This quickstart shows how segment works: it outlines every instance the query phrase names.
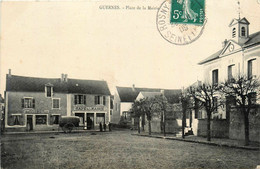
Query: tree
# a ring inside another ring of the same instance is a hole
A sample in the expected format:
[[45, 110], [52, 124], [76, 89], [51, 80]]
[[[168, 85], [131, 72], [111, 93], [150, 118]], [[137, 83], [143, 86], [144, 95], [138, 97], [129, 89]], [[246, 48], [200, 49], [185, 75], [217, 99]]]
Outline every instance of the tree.
[[186, 111], [187, 111], [190, 99], [190, 96], [189, 96], [184, 93], [183, 93], [181, 97], [182, 109], [183, 114], [181, 115], [183, 115], [182, 118], [182, 136], [183, 140], [185, 138], [185, 134], [184, 132], [186, 124]]
[[154, 106], [156, 102], [155, 103], [155, 98], [144, 98], [144, 111], [148, 121], [148, 127], [149, 135], [151, 135], [151, 121], [153, 116], [154, 110]]
[[132, 114], [132, 117], [136, 118], [137, 120], [138, 118], [138, 132], [140, 135], [140, 117], [144, 115], [145, 114], [144, 109], [145, 111], [145, 99], [140, 99], [142, 100], [138, 100], [134, 101], [134, 105], [133, 103], [131, 110]]
[[207, 141], [211, 141], [211, 125], [210, 127], [211, 117], [213, 112], [217, 111], [218, 107], [222, 106], [223, 104], [221, 97], [220, 99], [219, 90], [219, 86], [216, 84], [202, 84], [196, 87], [190, 87], [188, 90], [188, 94], [196, 100], [198, 100], [200, 104], [199, 107], [202, 108], [202, 107], [206, 110], [207, 116]]
[[161, 122], [163, 130], [163, 133], [165, 137], [166, 135], [166, 119], [165, 121], [166, 117], [166, 113], [169, 108], [170, 110], [170, 104], [168, 104], [167, 98], [163, 95], [158, 95], [154, 97], [153, 101], [154, 103], [152, 108], [154, 113], [159, 113], [157, 114], [161, 116]]
[[255, 78], [248, 78], [244, 75], [240, 75], [230, 80], [228, 80], [221, 84], [220, 91], [227, 97], [232, 97], [236, 104], [240, 110], [240, 113], [242, 113], [244, 118], [244, 122], [245, 140], [245, 145], [249, 145], [249, 114], [255, 103], [254, 99], [256, 99], [259, 94], [259, 88], [260, 86], [259, 79]]

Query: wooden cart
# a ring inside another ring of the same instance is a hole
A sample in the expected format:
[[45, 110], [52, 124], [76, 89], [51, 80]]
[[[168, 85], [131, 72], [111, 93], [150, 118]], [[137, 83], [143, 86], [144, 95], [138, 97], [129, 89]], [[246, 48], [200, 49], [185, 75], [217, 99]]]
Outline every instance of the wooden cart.
[[79, 123], [80, 121], [79, 117], [75, 116], [62, 116], [60, 120], [59, 125], [65, 133], [69, 133], [74, 129], [77, 127], [79, 127]]

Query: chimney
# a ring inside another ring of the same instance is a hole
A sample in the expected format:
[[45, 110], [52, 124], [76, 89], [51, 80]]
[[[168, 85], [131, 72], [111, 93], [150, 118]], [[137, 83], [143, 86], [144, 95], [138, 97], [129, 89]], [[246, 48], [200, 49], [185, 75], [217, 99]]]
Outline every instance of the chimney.
[[164, 97], [165, 93], [165, 90], [161, 89], [163, 90], [160, 90], [160, 92]]
[[8, 69], [8, 77], [11, 77], [11, 69]]
[[135, 84], [133, 84], [132, 87], [132, 91], [135, 92]]
[[63, 82], [65, 77], [63, 76], [65, 76], [62, 72], [61, 77], [61, 82]]
[[226, 38], [222, 43], [222, 45], [223, 49], [226, 45], [228, 41], [227, 40]]
[[67, 82], [68, 80], [68, 75], [66, 73], [64, 76], [64, 81]]

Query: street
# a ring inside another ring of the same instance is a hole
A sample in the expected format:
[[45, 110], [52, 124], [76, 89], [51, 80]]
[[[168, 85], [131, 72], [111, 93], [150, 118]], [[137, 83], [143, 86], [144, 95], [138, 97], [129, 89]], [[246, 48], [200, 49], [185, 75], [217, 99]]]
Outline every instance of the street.
[[85, 168], [141, 168], [147, 169], [154, 168], [242, 168], [255, 168], [260, 164], [259, 159], [260, 155], [259, 151], [246, 150], [231, 148], [213, 146], [201, 144], [178, 141], [135, 136], [130, 134], [137, 131], [123, 130], [122, 131], [102, 132], [92, 132], [80, 133], [76, 132], [68, 134], [63, 133], [33, 134], [5, 135], [1, 136], [1, 163], [3, 169], [20, 169], [24, 168], [37, 169], [42, 168], [46, 169], [53, 168]]

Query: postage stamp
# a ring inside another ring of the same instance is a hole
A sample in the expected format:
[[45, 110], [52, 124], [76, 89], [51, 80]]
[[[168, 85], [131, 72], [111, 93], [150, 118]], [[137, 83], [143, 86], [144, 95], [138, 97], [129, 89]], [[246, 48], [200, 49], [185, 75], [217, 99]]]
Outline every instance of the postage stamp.
[[205, 0], [171, 0], [171, 5], [170, 22], [173, 23], [177, 23], [194, 24], [203, 25], [205, 16], [204, 10], [205, 12]]
[[[172, 0], [174, 2], [173, 3], [167, 0], [162, 3], [157, 13], [156, 20], [157, 28], [160, 34], [164, 39], [173, 44], [178, 45], [186, 45], [191, 43], [198, 39], [201, 35], [203, 33], [204, 27], [207, 21], [205, 17], [204, 7], [203, 8], [199, 8], [199, 4], [192, 3], [188, 3], [189, 9], [192, 9], [192, 13], [191, 10], [186, 11], [185, 17], [182, 18], [184, 12], [183, 11], [183, 2], [182, 4], [182, 5], [179, 4], [180, 0], [176, 1], [178, 0]], [[180, 18], [176, 22], [172, 22], [171, 19], [173, 17], [178, 17]], [[194, 1], [202, 2], [203, 1], [204, 2], [204, 0], [192, 0]], [[172, 9], [173, 9], [178, 10], [174, 15], [174, 10], [173, 11], [172, 13]], [[192, 19], [190, 15], [191, 13], [194, 14]], [[184, 1], [182, 2], [191, 1], [191, 0], [182, 0]], [[201, 17], [199, 12], [202, 9]], [[198, 11], [198, 15], [195, 15], [195, 11], [197, 13]], [[173, 7], [177, 4], [178, 4], [177, 7]], [[203, 2], [203, 6], [206, 6], [205, 5]], [[187, 17], [186, 19], [184, 18]]]

